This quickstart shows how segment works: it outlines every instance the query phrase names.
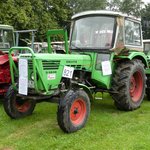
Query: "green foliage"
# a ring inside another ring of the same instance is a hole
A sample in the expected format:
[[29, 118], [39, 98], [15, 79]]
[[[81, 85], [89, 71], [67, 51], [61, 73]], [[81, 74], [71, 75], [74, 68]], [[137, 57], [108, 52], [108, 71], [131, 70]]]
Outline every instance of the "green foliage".
[[111, 0], [107, 2], [107, 7], [108, 5], [107, 9], [114, 11], [119, 11], [120, 8], [122, 4], [123, 3], [119, 0]]
[[72, 9], [74, 14], [75, 13], [76, 13], [87, 10], [96, 10], [105, 9], [107, 5], [107, 1], [105, 0], [95, 0], [97, 1], [91, 0], [75, 0], [77, 1], [73, 0], [71, 0], [69, 1], [69, 5]]
[[142, 22], [143, 36], [144, 39], [150, 39], [150, 4], [147, 4], [143, 10], [142, 11]]
[[46, 37], [46, 31], [49, 29], [57, 28], [61, 28], [65, 26], [66, 22], [70, 19], [70, 13], [71, 13], [67, 4], [68, 0], [60, 0], [62, 1], [56, 0], [46, 0], [48, 1], [42, 0], [24, 0], [23, 2], [19, 0], [8, 0], [4, 1], [1, 1], [0, 4], [0, 11], [1, 9], [0, 18], [0, 23], [3, 24], [8, 24], [14, 26], [14, 28], [18, 30], [27, 29], [37, 29], [38, 31], [38, 35], [37, 39], [40, 40], [44, 40], [42, 39]]
[[9, 149], [10, 150], [73, 150], [149, 150], [150, 132], [150, 128], [149, 124], [150, 118], [150, 102], [146, 101], [145, 100], [141, 107], [137, 110], [128, 112], [120, 111], [115, 108], [112, 100], [108, 95], [104, 95], [104, 101], [93, 101], [91, 108], [91, 113], [88, 121], [85, 127], [76, 133], [68, 134], [62, 132], [57, 124], [56, 117], [57, 105], [50, 103], [45, 103], [37, 104], [36, 108], [32, 116], [17, 120], [13, 120], [8, 117], [4, 112], [1, 104], [0, 106], [0, 132], [0, 149], [3, 150]]
[[111, 10], [118, 11], [122, 11], [120, 12], [126, 13], [130, 15], [135, 15], [133, 16], [140, 17], [141, 15], [142, 6], [144, 5], [144, 4], [142, 0], [121, 0], [123, 1], [117, 0], [111, 0], [108, 4], [108, 8]]
[[141, 10], [144, 3], [143, 4], [142, 0], [123, 0], [122, 5], [120, 9], [121, 12], [136, 16], [136, 17], [140, 17], [141, 15]]

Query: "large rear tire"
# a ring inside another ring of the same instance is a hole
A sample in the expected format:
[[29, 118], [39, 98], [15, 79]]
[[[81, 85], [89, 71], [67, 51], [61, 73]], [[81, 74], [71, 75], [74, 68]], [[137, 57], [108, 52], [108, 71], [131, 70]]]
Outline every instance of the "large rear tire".
[[123, 62], [116, 68], [115, 74], [113, 78], [112, 88], [115, 93], [112, 93], [112, 96], [115, 102], [116, 107], [121, 110], [133, 110], [139, 108], [143, 100], [145, 93], [146, 81], [146, 77], [144, 71], [144, 66], [140, 60], [134, 59], [134, 60]]
[[18, 91], [14, 90], [12, 86], [10, 86], [5, 96], [4, 102], [3, 103], [4, 109], [7, 114], [10, 118], [17, 119], [30, 115], [31, 115], [35, 107], [36, 103], [35, 101], [31, 100], [24, 100], [16, 96], [17, 92]]
[[65, 99], [60, 100], [60, 105], [59, 103], [57, 115], [58, 124], [63, 131], [67, 133], [75, 132], [76, 131], [84, 127], [87, 121], [88, 117], [90, 113], [90, 100], [86, 92], [82, 90], [78, 90], [74, 91], [75, 90], [69, 90], [64, 98]]

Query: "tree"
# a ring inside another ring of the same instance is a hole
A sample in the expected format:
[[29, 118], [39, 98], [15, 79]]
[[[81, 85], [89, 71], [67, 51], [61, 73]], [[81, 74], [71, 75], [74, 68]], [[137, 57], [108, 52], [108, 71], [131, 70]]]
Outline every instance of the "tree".
[[116, 11], [118, 11], [129, 14], [129, 15], [133, 15], [137, 17], [140, 17], [141, 15], [141, 11], [144, 4], [142, 0], [121, 0], [123, 1], [119, 0], [111, 0], [109, 1], [108, 2], [108, 9]]
[[68, 5], [68, 0], [60, 0], [62, 1], [56, 0], [24, 0], [23, 2], [19, 0], [1, 0], [0, 3], [0, 12], [1, 10], [0, 17], [0, 23], [3, 24], [8, 24], [14, 26], [14, 28], [18, 30], [27, 29], [36, 29], [38, 30], [37, 39], [39, 41], [45, 40], [46, 36], [46, 31], [49, 29], [60, 28], [64, 27], [66, 23], [70, 18], [71, 13], [70, 9]]
[[149, 39], [150, 37], [150, 4], [148, 4], [144, 7], [146, 8], [143, 8], [141, 15], [142, 13], [142, 23], [143, 37], [145, 39]]
[[138, 17], [142, 16], [141, 15], [142, 6], [145, 4], [141, 1], [143, 0], [123, 0], [122, 5], [120, 8], [120, 10], [121, 12], [126, 13], [130, 15], [134, 15], [134, 16]]
[[91, 0], [79, 0], [73, 1], [75, 0], [70, 0], [69, 3], [70, 8], [73, 10], [73, 13], [76, 13], [87, 10], [96, 10], [105, 9], [107, 5], [107, 1], [105, 0], [95, 0], [97, 1]]
[[122, 4], [123, 3], [119, 0], [108, 0], [107, 4], [107, 8], [106, 9], [114, 11], [119, 11], [120, 8]]

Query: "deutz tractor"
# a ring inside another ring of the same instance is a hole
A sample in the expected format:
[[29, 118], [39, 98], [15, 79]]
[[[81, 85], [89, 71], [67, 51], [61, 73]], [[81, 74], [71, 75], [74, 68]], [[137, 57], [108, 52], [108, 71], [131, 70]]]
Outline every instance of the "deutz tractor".
[[[63, 131], [69, 133], [74, 132], [85, 126], [90, 113], [90, 103], [96, 92], [108, 92], [114, 100], [114, 103], [118, 109], [128, 111], [137, 109], [142, 103], [146, 88], [150, 93], [150, 86], [146, 86], [146, 80], [150, 73], [149, 64], [149, 55], [146, 55], [143, 51], [142, 35], [140, 19], [135, 18], [118, 12], [102, 11], [87, 11], [81, 13], [75, 14], [72, 19], [69, 48], [68, 45], [67, 32], [64, 30], [50, 30], [47, 32], [48, 46], [48, 53], [45, 54], [41, 53], [34, 53], [32, 49], [27, 47], [14, 47], [10, 49], [9, 54], [10, 66], [12, 83], [6, 95], [4, 103], [4, 108], [6, 112], [11, 118], [16, 119], [32, 114], [36, 104], [36, 102], [58, 100], [58, 105], [57, 118], [58, 124]], [[57, 34], [62, 34], [64, 38], [66, 54], [59, 54], [53, 53], [51, 46], [51, 37]], [[16, 50], [25, 50], [29, 53], [21, 54], [19, 55], [18, 60], [19, 63], [17, 67], [12, 58], [11, 53]]]

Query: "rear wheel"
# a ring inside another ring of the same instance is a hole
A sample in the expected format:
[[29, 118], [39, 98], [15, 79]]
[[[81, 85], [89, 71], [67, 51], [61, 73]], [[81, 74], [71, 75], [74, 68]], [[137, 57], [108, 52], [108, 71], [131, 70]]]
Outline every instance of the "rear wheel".
[[82, 90], [77, 90], [75, 91], [71, 90], [69, 91], [68, 91], [65, 97], [61, 100], [59, 105], [58, 108], [57, 117], [58, 123], [61, 129], [65, 132], [69, 133], [74, 132], [84, 127], [85, 124], [88, 118], [90, 111], [90, 101], [88, 95]]
[[118, 109], [123, 110], [133, 110], [139, 108], [143, 100], [145, 92], [146, 77], [144, 71], [144, 65], [140, 62], [142, 61], [138, 60], [134, 59], [136, 60], [128, 61], [124, 62], [120, 64], [116, 70], [116, 71], [115, 75], [113, 79], [112, 88], [115, 93], [112, 94], [113, 99], [115, 100], [115, 104]]
[[35, 101], [31, 100], [24, 100], [16, 96], [17, 91], [14, 90], [12, 86], [10, 86], [5, 96], [5, 99], [3, 103], [5, 112], [7, 113], [10, 118], [16, 119], [21, 118], [26, 116], [31, 115], [35, 107], [36, 103]]

